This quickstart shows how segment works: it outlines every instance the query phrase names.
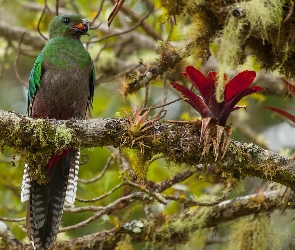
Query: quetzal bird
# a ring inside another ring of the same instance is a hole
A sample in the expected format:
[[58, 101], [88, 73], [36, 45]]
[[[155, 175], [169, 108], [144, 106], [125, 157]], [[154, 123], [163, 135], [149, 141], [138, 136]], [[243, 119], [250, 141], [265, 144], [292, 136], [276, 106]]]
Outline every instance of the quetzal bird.
[[[89, 25], [89, 21], [82, 19], [78, 14], [71, 14], [57, 16], [49, 23], [49, 41], [37, 57], [30, 74], [28, 93], [28, 115], [35, 118], [54, 119], [62, 120], [73, 119], [84, 119], [87, 111], [91, 107], [93, 98], [95, 81], [95, 69], [89, 53], [83, 46], [80, 40], [81, 35], [88, 35]], [[35, 249], [49, 249], [53, 244], [56, 238], [59, 228], [65, 200], [70, 203], [74, 202], [76, 194], [77, 182], [77, 177], [79, 166], [79, 150], [64, 149], [62, 152], [53, 150], [51, 158], [49, 160], [47, 166], [43, 166], [49, 171], [49, 182], [40, 185], [37, 181], [30, 178], [30, 167], [27, 163], [25, 167], [22, 185], [21, 198], [22, 202], [28, 201], [27, 214], [27, 221], [28, 235]]]

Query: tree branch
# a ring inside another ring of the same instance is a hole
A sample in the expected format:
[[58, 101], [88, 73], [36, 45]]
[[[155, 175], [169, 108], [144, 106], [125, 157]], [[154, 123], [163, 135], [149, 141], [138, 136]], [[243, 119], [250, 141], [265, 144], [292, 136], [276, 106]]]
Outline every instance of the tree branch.
[[130, 94], [136, 93], [137, 91], [146, 86], [151, 82], [164, 73], [170, 70], [175, 68], [176, 64], [180, 62], [186, 56], [186, 52], [184, 48], [182, 51], [175, 51], [177, 50], [167, 43], [160, 45], [159, 53], [161, 54], [158, 60], [154, 65], [150, 67], [143, 73], [133, 79], [129, 82], [128, 83], [125, 89], [124, 94], [126, 96]]
[[209, 150], [206, 155], [202, 154], [204, 145], [200, 144], [200, 127], [199, 123], [162, 123], [154, 122], [152, 127], [143, 132], [136, 137], [131, 138], [126, 127], [126, 121], [122, 119], [103, 119], [81, 120], [69, 120], [65, 121], [34, 119], [16, 114], [11, 112], [0, 111], [0, 146], [9, 146], [17, 152], [25, 151], [34, 154], [39, 151], [50, 150], [57, 148], [100, 147], [105, 146], [126, 147], [138, 149], [144, 160], [148, 160], [155, 154], [161, 153], [166, 159], [169, 162], [180, 164], [184, 163], [190, 166], [194, 166], [200, 164], [213, 164], [217, 167], [219, 171], [229, 174], [233, 179], [241, 179], [247, 176], [256, 176], [269, 181], [275, 181], [293, 189], [295, 188], [295, 161], [259, 147], [253, 144], [231, 141], [227, 152], [222, 160], [219, 156], [216, 161], [212, 145], [206, 145], [206, 149]]
[[[131, 237], [133, 243], [149, 241], [155, 244], [176, 245], [182, 243], [184, 239], [188, 240], [190, 236], [190, 232], [194, 232], [201, 229], [214, 227], [219, 225], [239, 218], [244, 216], [255, 215], [259, 213], [269, 213], [279, 209], [293, 209], [294, 205], [292, 201], [294, 200], [294, 194], [289, 195], [285, 200], [282, 200], [283, 189], [276, 191], [268, 191], [224, 201], [211, 208], [201, 207], [197, 209], [188, 210], [185, 212], [174, 216], [157, 215], [149, 221], [131, 221], [120, 225], [120, 227], [107, 231], [103, 231], [74, 239], [69, 241], [57, 242], [54, 249], [62, 249], [66, 250], [71, 249], [101, 249], [105, 250], [114, 249], [120, 240], [128, 235]], [[200, 225], [200, 218], [204, 215], [204, 219]], [[25, 249], [33, 249], [28, 244]], [[186, 226], [181, 227], [180, 223]]]
[[[185, 179], [200, 168], [206, 169], [206, 164], [214, 164], [219, 171], [225, 172], [234, 178], [239, 179], [249, 175], [256, 176], [281, 183], [289, 187], [294, 187], [294, 172], [295, 162], [292, 160], [250, 144], [232, 141], [224, 158], [216, 160], [211, 147], [212, 154], [209, 153], [206, 157], [202, 156], [203, 146], [199, 142], [200, 127], [199, 123], [160, 123], [156, 122], [139, 137], [131, 138], [127, 131], [128, 125], [124, 119], [103, 119], [59, 121], [55, 120], [34, 119], [16, 114], [12, 112], [0, 111], [0, 146], [6, 145], [16, 150], [20, 148], [33, 153], [44, 148], [81, 147], [109, 146], [134, 148], [146, 156], [160, 153], [169, 161], [179, 163], [185, 163], [191, 166], [200, 165], [191, 170], [187, 169], [168, 180], [151, 186], [152, 190], [161, 192], [175, 183]], [[132, 243], [143, 242], [147, 240], [158, 243], [179, 244], [184, 237], [189, 237], [189, 232], [201, 229], [199, 223], [190, 223], [206, 213], [206, 219], [202, 224], [201, 228], [208, 228], [245, 216], [262, 212], [270, 212], [276, 209], [289, 208], [293, 207], [292, 202], [283, 203], [281, 197], [281, 191], [270, 191], [222, 202], [210, 208], [206, 207], [186, 211], [178, 215], [169, 216], [157, 215], [148, 221], [133, 221], [123, 224], [118, 228], [93, 234], [68, 241], [56, 243], [56, 249], [73, 249], [73, 247], [81, 249], [112, 249], [127, 235], [131, 236]], [[125, 207], [136, 201], [152, 202], [157, 199], [151, 195], [146, 195], [150, 190], [146, 189], [132, 193], [118, 199], [105, 207], [99, 207], [93, 216], [75, 225], [65, 228], [61, 228], [61, 232], [71, 230], [84, 225], [99, 218], [105, 214], [111, 214], [119, 208]], [[67, 133], [71, 134], [70, 140], [66, 142], [62, 139]], [[189, 226], [178, 228], [179, 221]], [[33, 249], [28, 244], [21, 249]], [[60, 133], [62, 126], [64, 135]], [[172, 236], [170, 232], [174, 232]]]

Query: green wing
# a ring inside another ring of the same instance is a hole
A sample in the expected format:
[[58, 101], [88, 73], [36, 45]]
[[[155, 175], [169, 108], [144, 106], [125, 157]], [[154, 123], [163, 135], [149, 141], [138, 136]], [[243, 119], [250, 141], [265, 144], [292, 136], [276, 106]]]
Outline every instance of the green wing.
[[35, 61], [32, 69], [30, 75], [29, 81], [28, 96], [28, 112], [29, 110], [29, 109], [37, 90], [40, 86], [42, 70], [42, 66], [43, 56], [42, 51], [41, 51]]

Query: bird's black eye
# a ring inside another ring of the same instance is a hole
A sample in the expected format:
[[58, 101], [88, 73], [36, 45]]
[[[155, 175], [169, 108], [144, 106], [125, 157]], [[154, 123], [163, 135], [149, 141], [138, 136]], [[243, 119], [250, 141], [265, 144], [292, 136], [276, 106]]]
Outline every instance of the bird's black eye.
[[68, 24], [70, 23], [70, 18], [63, 18], [63, 21], [62, 19], [63, 23]]

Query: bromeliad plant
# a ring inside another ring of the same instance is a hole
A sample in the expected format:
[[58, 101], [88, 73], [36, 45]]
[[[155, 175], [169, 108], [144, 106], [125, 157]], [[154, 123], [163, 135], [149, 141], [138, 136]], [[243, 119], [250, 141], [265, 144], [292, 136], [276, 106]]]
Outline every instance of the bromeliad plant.
[[[178, 83], [170, 83], [176, 90], [180, 92], [185, 101], [191, 105], [201, 116], [203, 118], [215, 118], [215, 124], [224, 127], [231, 112], [241, 108], [246, 108], [246, 106], [237, 106], [237, 103], [244, 97], [263, 90], [263, 88], [256, 86], [249, 87], [257, 75], [254, 71], [243, 71], [230, 80], [225, 86], [224, 99], [222, 102], [218, 103], [215, 97], [217, 76], [218, 72], [210, 71], [206, 77], [199, 71], [192, 66], [188, 66], [182, 74], [184, 77], [189, 78], [195, 88], [199, 91], [200, 95], [198, 95], [184, 86]], [[223, 80], [227, 81], [227, 76], [225, 75]]]
[[[182, 74], [184, 77], [189, 78], [195, 88], [199, 91], [200, 95], [195, 94], [193, 91], [178, 83], [171, 83], [174, 88], [181, 93], [183, 99], [193, 107], [202, 117], [202, 124], [200, 138], [200, 142], [203, 142], [203, 150], [202, 155], [204, 156], [210, 154], [210, 148], [213, 147], [213, 152], [216, 161], [221, 152], [221, 160], [224, 156], [230, 143], [232, 129], [226, 125], [227, 120], [231, 112], [241, 108], [246, 108], [246, 106], [237, 106], [237, 103], [244, 97], [263, 90], [263, 88], [256, 86], [249, 87], [257, 74], [253, 71], [243, 71], [230, 80], [225, 86], [224, 98], [222, 102], [217, 102], [215, 97], [216, 91], [218, 72], [209, 72], [206, 77], [199, 71], [192, 66], [188, 66]], [[227, 82], [227, 75], [224, 76], [224, 81]]]
[[138, 107], [137, 106], [135, 110], [132, 106], [132, 110], [133, 118], [129, 115], [127, 111], [122, 108], [129, 122], [125, 122], [124, 125], [127, 130], [129, 136], [133, 143], [137, 140], [141, 139], [148, 136], [145, 133], [148, 129], [152, 127], [153, 122], [157, 121], [161, 118], [155, 117], [157, 118], [149, 119], [148, 121], [147, 117], [149, 113], [151, 108], [147, 110], [141, 115], [140, 116], [140, 111]]

